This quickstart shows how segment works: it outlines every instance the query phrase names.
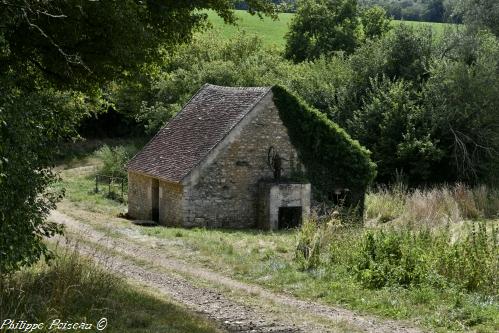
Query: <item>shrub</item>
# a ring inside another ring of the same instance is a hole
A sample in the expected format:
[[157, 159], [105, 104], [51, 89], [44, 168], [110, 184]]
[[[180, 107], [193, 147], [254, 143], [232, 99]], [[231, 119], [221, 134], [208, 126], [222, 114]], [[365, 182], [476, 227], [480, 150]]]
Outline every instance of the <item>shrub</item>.
[[123, 146], [110, 147], [107, 145], [105, 145], [95, 152], [96, 157], [98, 157], [103, 163], [99, 170], [100, 174], [111, 177], [118, 177], [127, 178], [127, 173], [125, 167], [125, 165], [128, 161], [133, 155], [134, 147], [130, 148], [127, 148]]
[[447, 229], [432, 231], [425, 229], [418, 231], [408, 229], [403, 231], [394, 229], [384, 230], [367, 231], [363, 234], [361, 243], [357, 249], [356, 259], [351, 267], [355, 270], [357, 279], [363, 286], [373, 289], [378, 289], [387, 286], [418, 287], [424, 285], [438, 288], [444, 285], [453, 285], [460, 289], [470, 292], [494, 293], [498, 289], [499, 281], [497, 271], [499, 260], [498, 232], [496, 227], [488, 228], [484, 222], [476, 222], [464, 234], [457, 236]]
[[357, 263], [354, 268], [356, 272], [356, 277], [365, 287], [377, 289], [387, 286], [400, 286], [407, 287], [420, 284], [424, 278], [425, 270], [425, 262], [421, 260], [423, 250], [420, 246], [424, 241], [419, 237], [428, 237], [420, 234], [415, 237], [409, 232], [405, 232], [385, 231], [381, 230], [376, 232], [368, 231], [363, 236], [359, 251], [359, 255]]

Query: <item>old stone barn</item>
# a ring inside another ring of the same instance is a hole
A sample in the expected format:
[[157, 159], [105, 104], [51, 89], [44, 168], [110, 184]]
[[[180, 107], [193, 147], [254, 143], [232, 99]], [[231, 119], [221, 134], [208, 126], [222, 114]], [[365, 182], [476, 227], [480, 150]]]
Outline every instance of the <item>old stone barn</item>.
[[168, 226], [245, 228], [256, 227], [271, 229], [294, 227], [309, 213], [311, 192], [317, 201], [327, 204], [340, 205], [362, 213], [365, 190], [375, 174], [375, 165], [371, 162], [368, 151], [336, 124], [282, 87], [231, 88], [205, 84], [191, 99], [187, 104], [128, 164], [128, 214], [136, 220], [153, 220]]
[[[129, 183], [128, 196], [128, 213], [135, 220], [153, 220], [167, 226], [247, 228], [256, 227], [271, 229], [296, 226], [310, 210], [311, 185], [307, 182], [290, 180], [296, 174], [306, 169], [299, 156], [315, 158], [312, 154], [317, 154], [317, 143], [308, 149], [298, 137], [293, 144], [275, 101], [273, 87], [248, 87], [242, 88], [224, 87], [206, 84], [198, 91], [178, 114], [154, 136], [151, 140], [127, 165]], [[335, 156], [331, 156], [333, 164], [326, 160], [326, 173], [334, 166]], [[340, 169], [333, 180], [342, 183]], [[309, 136], [309, 142], [315, 140], [313, 135]], [[356, 167], [347, 167], [355, 172]], [[325, 172], [319, 170], [312, 175]], [[295, 147], [301, 147], [300, 153]], [[320, 162], [324, 157], [318, 156]]]

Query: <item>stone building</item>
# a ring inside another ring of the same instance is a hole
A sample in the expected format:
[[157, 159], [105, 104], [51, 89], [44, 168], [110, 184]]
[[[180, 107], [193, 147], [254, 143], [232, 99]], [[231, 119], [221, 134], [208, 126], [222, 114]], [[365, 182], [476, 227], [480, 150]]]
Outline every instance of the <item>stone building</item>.
[[[286, 181], [292, 173], [303, 168], [291, 143], [273, 100], [271, 87], [232, 88], [206, 84], [196, 93], [182, 110], [164, 127], [151, 140], [127, 165], [129, 182], [128, 199], [128, 213], [132, 218], [140, 220], [154, 220], [165, 226], [246, 228], [257, 227], [272, 229], [295, 226], [310, 210], [310, 184]], [[282, 181], [275, 181], [273, 171], [269, 165], [269, 155], [279, 153], [281, 164]]]

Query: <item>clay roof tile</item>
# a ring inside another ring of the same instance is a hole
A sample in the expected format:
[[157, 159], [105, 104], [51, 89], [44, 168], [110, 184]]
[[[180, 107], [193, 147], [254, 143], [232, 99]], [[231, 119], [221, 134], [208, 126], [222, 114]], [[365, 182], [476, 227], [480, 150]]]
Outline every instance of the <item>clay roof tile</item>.
[[254, 107], [269, 91], [271, 87], [225, 87], [205, 84], [173, 119], [162, 128], [140, 152], [131, 159], [127, 165], [128, 170], [149, 175], [153, 177], [175, 182], [179, 182], [187, 176], [209, 153]]

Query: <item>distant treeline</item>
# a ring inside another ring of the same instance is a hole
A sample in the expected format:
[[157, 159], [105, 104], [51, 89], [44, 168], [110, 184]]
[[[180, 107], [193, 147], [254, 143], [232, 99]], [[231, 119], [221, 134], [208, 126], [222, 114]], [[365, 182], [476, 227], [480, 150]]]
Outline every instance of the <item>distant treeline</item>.
[[[377, 5], [383, 7], [392, 18], [398, 20], [436, 22], [445, 22], [462, 23], [462, 18], [458, 15], [454, 14], [454, 10], [457, 0], [358, 0], [358, 4], [363, 7], [371, 7]], [[271, 0], [279, 7], [282, 12], [295, 12], [296, 8], [297, 0]], [[236, 9], [249, 9], [245, 1], [236, 4]]]

